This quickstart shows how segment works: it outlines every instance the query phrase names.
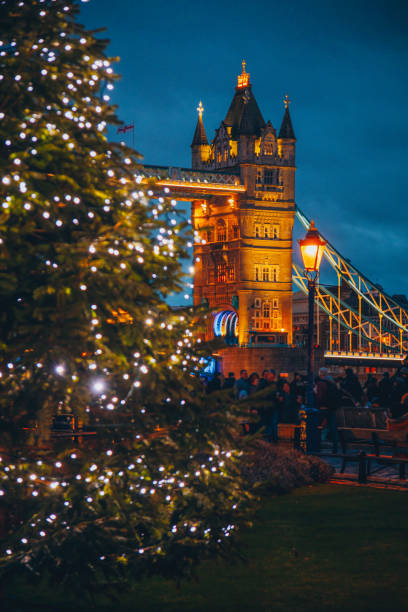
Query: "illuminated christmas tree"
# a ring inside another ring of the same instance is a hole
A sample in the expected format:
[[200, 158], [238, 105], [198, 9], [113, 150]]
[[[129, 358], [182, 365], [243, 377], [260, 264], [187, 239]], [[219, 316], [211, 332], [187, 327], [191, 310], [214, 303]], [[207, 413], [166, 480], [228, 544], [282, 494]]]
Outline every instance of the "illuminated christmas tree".
[[[185, 258], [189, 228], [177, 214], [174, 200], [155, 192], [154, 185], [143, 186], [137, 154], [126, 146], [107, 140], [107, 126], [119, 124], [108, 95], [116, 77], [105, 53], [106, 43], [77, 23], [78, 2], [57, 0], [0, 1], [0, 18], [5, 35], [0, 44], [0, 300], [1, 389], [0, 394], [0, 508], [4, 540], [0, 552], [0, 576], [3, 582], [16, 575], [35, 580], [39, 575], [84, 592], [149, 573], [182, 577], [203, 557], [227, 553], [243, 514], [245, 497], [237, 471], [234, 448], [234, 417], [211, 396], [203, 398], [196, 375], [203, 350], [192, 329], [198, 325], [197, 312], [169, 309], [165, 297], [184, 286], [180, 261]], [[74, 433], [56, 435], [51, 426], [63, 417]], [[82, 425], [88, 433], [77, 435]]]

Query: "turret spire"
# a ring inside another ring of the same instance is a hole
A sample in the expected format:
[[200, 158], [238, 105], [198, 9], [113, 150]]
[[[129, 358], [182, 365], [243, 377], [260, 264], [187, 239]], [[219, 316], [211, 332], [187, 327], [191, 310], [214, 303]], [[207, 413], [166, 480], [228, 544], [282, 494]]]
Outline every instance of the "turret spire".
[[283, 139], [291, 139], [296, 140], [293, 128], [289, 110], [290, 100], [288, 94], [286, 94], [284, 100], [285, 111], [279, 133], [278, 138]]
[[197, 145], [208, 145], [208, 142], [203, 122], [202, 116], [204, 109], [201, 100], [197, 108], [198, 114], [198, 119], [193, 139], [192, 146]]

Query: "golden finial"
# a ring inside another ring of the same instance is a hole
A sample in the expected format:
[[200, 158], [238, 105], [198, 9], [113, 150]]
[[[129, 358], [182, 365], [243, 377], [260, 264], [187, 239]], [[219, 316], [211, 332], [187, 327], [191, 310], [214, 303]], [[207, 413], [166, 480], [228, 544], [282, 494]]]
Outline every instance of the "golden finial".
[[202, 115], [204, 111], [204, 108], [201, 101], [200, 101], [198, 106], [196, 110], [197, 110], [199, 114], [199, 118], [202, 118]]
[[247, 73], [245, 69], [246, 65], [246, 61], [244, 59], [242, 62], [242, 74], [237, 77], [238, 81], [237, 86], [239, 88], [244, 88], [248, 86], [249, 84], [249, 77], [250, 77], [249, 73]]
[[290, 98], [289, 100], [289, 96], [287, 93], [284, 98], [284, 103], [285, 109], [288, 109], [289, 105], [291, 102]]

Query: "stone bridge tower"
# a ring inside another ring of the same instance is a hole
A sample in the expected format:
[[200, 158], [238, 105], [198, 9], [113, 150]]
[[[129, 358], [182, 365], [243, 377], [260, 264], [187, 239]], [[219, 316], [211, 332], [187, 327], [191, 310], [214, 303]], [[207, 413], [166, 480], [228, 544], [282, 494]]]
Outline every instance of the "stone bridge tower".
[[292, 235], [295, 207], [295, 136], [289, 111], [289, 99], [286, 95], [283, 120], [278, 134], [270, 121], [265, 122], [253, 93], [249, 75], [243, 61], [243, 71], [239, 76], [232, 102], [211, 143], [207, 139], [202, 116], [203, 110], [201, 103], [198, 108], [199, 116], [192, 144], [192, 168], [202, 175], [235, 175], [246, 189], [231, 197], [212, 195], [209, 199], [192, 201], [192, 217], [196, 238], [194, 252], [195, 266], [194, 301], [197, 305], [205, 300], [214, 311], [214, 330], [216, 335], [225, 335], [230, 344], [237, 343], [241, 346], [287, 346], [292, 344]]

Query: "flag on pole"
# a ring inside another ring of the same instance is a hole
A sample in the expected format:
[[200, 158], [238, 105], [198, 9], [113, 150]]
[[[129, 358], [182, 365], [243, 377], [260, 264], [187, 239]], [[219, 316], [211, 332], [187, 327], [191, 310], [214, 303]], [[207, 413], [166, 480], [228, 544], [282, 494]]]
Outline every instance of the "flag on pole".
[[117, 133], [125, 133], [130, 130], [133, 130], [134, 128], [134, 123], [127, 125], [118, 128]]

